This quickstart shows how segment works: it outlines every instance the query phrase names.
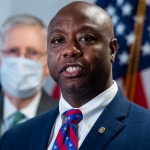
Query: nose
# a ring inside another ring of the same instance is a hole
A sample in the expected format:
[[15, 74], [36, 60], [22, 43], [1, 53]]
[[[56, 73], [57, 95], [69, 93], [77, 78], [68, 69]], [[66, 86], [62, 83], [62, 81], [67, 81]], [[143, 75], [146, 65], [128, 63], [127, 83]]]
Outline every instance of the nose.
[[26, 54], [24, 53], [20, 53], [19, 57], [24, 58], [26, 58]]
[[23, 50], [20, 50], [19, 57], [23, 58], [27, 58], [27, 53], [25, 49], [21, 49]]
[[63, 52], [63, 56], [66, 57], [78, 57], [82, 55], [82, 52], [80, 48], [76, 43], [76, 45], [74, 44], [70, 44], [72, 43], [68, 44], [64, 49]]

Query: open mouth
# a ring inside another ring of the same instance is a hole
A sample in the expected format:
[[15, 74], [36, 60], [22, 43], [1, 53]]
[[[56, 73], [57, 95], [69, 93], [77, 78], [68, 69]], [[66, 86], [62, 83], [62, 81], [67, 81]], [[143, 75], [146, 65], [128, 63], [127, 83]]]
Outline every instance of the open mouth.
[[67, 67], [66, 70], [68, 73], [72, 73], [77, 71], [81, 69], [81, 67], [80, 69], [77, 65], [77, 67]]
[[76, 78], [82, 75], [85, 70], [86, 69], [82, 66], [78, 64], [67, 64], [63, 66], [61, 71], [64, 77], [69, 78]]

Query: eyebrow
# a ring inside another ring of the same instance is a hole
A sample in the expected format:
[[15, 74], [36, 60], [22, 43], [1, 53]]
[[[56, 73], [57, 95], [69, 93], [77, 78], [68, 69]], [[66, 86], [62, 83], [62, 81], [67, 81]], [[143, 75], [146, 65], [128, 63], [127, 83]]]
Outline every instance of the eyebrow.
[[79, 27], [79, 29], [77, 29], [77, 31], [82, 32], [88, 31], [86, 32], [90, 31], [91, 32], [92, 31], [93, 33], [93, 31], [98, 33], [99, 31], [97, 27], [92, 25], [91, 25], [87, 24], [89, 25], [84, 25]]
[[48, 32], [48, 35], [51, 35], [55, 33], [65, 33], [64, 30], [61, 29], [61, 27], [58, 27], [52, 30], [53, 31]]

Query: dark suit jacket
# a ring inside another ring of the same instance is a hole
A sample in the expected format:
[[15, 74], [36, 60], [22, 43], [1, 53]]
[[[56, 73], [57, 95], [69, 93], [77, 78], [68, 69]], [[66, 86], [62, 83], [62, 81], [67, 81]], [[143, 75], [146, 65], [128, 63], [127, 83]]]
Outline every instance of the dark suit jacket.
[[[79, 150], [150, 150], [150, 111], [143, 108], [132, 103], [126, 99], [123, 95], [120, 90], [119, 90], [113, 100], [105, 109], [94, 125], [85, 139]], [[55, 109], [30, 120], [24, 123], [17, 126], [8, 132], [1, 138], [0, 143], [0, 150], [47, 150], [49, 137], [51, 133], [54, 123], [59, 112], [58, 108]], [[105, 131], [101, 133], [99, 131], [99, 127], [105, 127]]]
[[[43, 91], [42, 92], [42, 96], [41, 94], [40, 102], [38, 106], [38, 108], [36, 114], [37, 115], [42, 114], [40, 113], [46, 112], [50, 110], [58, 105], [58, 100], [56, 100], [50, 96], [48, 95]], [[4, 98], [2, 93], [0, 93], [0, 127], [1, 129], [1, 125], [3, 121], [3, 108]]]

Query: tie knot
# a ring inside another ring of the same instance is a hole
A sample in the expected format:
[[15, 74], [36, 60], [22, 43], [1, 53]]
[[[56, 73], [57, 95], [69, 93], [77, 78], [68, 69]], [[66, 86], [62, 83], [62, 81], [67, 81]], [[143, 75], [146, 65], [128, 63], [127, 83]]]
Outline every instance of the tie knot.
[[18, 124], [21, 119], [25, 118], [25, 117], [20, 111], [16, 111], [13, 116], [13, 120], [11, 124], [10, 123], [10, 128]]
[[82, 112], [78, 109], [71, 109], [67, 111], [66, 110], [65, 114], [67, 118], [67, 123], [71, 123], [76, 124], [80, 122], [83, 118]]
[[19, 120], [23, 118], [24, 118], [24, 116], [20, 111], [16, 111], [14, 114], [14, 117], [17, 121], [19, 118]]

